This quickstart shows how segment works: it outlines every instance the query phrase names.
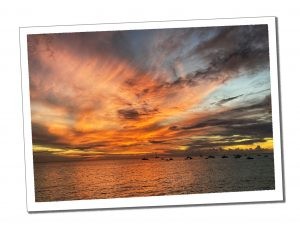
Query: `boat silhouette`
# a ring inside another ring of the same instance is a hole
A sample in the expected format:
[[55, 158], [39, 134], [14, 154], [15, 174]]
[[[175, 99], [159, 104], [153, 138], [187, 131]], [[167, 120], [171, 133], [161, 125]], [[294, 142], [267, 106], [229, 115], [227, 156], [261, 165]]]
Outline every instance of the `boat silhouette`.
[[170, 161], [174, 159], [172, 158], [168, 158], [164, 159], [166, 161]]

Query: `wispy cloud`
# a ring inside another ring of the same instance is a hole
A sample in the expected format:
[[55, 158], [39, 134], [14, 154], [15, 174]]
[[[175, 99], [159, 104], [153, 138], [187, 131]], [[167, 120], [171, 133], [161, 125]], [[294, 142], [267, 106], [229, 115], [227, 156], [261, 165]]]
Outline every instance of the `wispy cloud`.
[[220, 105], [219, 106], [231, 101], [236, 99], [244, 95], [242, 94], [240, 95], [231, 97], [219, 100], [219, 101], [214, 104]]

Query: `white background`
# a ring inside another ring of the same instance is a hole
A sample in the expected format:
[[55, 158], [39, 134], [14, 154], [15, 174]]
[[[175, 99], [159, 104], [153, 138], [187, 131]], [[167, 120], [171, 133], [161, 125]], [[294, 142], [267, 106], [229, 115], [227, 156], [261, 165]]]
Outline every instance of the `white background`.
[[[83, 1], [78, 4], [73, 1], [28, 1], [9, 1], [0, 3], [0, 23], [1, 27], [0, 38], [0, 151], [0, 228], [77, 228], [184, 228], [252, 228], [256, 227], [281, 228], [295, 228], [300, 226], [300, 208], [299, 204], [300, 182], [299, 124], [298, 119], [300, 111], [299, 92], [300, 39], [299, 12], [300, 8], [295, 1], [264, 1], [260, 0], [242, 1], [216, 1], [212, 0], [202, 1], [192, 1], [186, 0], [178, 2], [172, 1], [111, 1]], [[286, 203], [209, 206], [123, 210], [88, 211], [28, 214], [26, 210], [23, 142], [22, 125], [21, 80], [20, 71], [18, 27], [36, 25], [54, 25], [85, 24], [109, 22], [151, 21], [156, 20], [221, 18], [238, 17], [251, 17], [255, 16], [278, 16], [279, 47], [282, 105], [286, 201]]]

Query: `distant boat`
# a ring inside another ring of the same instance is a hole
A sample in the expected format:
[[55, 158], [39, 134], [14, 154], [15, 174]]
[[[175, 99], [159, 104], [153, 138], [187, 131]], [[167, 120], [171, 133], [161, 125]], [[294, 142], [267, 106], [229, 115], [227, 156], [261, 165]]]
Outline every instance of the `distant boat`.
[[208, 158], [215, 158], [215, 156], [209, 155]]
[[168, 161], [170, 161], [174, 159], [172, 158], [166, 158], [163, 160]]
[[148, 158], [144, 157], [143, 156], [142, 160], [150, 160]]
[[228, 158], [228, 156], [224, 155], [223, 154], [222, 158]]
[[255, 159], [252, 157], [248, 156], [247, 159]]
[[193, 158], [190, 156], [188, 156], [184, 159], [187, 160], [191, 160]]

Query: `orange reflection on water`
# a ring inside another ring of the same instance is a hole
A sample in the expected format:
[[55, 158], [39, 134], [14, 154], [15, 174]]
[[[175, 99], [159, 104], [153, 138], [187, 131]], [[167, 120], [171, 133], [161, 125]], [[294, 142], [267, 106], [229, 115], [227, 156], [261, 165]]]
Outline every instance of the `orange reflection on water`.
[[37, 163], [35, 166], [35, 187], [36, 201], [52, 201], [69, 200], [92, 199], [147, 196], [173, 195], [233, 191], [263, 190], [274, 189], [274, 178], [273, 155], [269, 154], [268, 157], [257, 156], [254, 160], [247, 160], [247, 156], [237, 159], [233, 157], [224, 159], [220, 157], [207, 160], [203, 157], [190, 160], [184, 160], [184, 158], [175, 158], [171, 161], [151, 158], [151, 160], [130, 159], [74, 162], [46, 163]]

